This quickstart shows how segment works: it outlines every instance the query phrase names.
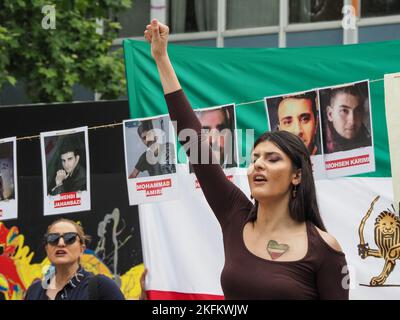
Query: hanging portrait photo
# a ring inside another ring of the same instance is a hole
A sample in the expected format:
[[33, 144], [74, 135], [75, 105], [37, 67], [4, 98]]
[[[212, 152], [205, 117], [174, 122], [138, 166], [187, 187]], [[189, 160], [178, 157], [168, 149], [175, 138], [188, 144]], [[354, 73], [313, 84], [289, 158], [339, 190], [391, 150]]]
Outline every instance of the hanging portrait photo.
[[[238, 164], [238, 155], [236, 133], [236, 124], [235, 105], [232, 104], [225, 105], [211, 108], [199, 109], [195, 110], [196, 115], [200, 122], [202, 127], [202, 133], [206, 135], [211, 148], [213, 152], [215, 162], [220, 164], [223, 169], [237, 168]], [[189, 172], [193, 173], [193, 167], [189, 161]]]
[[369, 80], [342, 85], [327, 88], [319, 89], [319, 94], [321, 109], [321, 113], [323, 132], [323, 142], [327, 173], [329, 177], [358, 174], [373, 171], [375, 170], [375, 162], [374, 158], [371, 106], [369, 90]]
[[177, 195], [176, 174], [176, 145], [174, 132], [169, 117], [165, 116], [159, 117], [128, 120], [123, 121], [125, 156], [125, 160], [129, 200], [131, 205], [148, 202], [161, 201], [176, 199]]
[[89, 157], [88, 148], [87, 127], [53, 132], [41, 133], [42, 162], [43, 174], [43, 182], [45, 210], [45, 214], [56, 214], [81, 211], [90, 210], [90, 204]]
[[318, 96], [315, 90], [309, 91], [269, 97], [264, 98], [269, 127], [271, 131], [288, 131], [298, 136], [304, 143], [310, 154], [313, 165], [313, 171], [316, 179], [325, 178], [325, 172], [323, 156], [323, 149], [321, 143], [321, 126]]
[[0, 220], [5, 220], [10, 219], [17, 218], [18, 215], [17, 210], [18, 199], [17, 194], [17, 179], [16, 156], [16, 137], [12, 137], [10, 138], [0, 139]]

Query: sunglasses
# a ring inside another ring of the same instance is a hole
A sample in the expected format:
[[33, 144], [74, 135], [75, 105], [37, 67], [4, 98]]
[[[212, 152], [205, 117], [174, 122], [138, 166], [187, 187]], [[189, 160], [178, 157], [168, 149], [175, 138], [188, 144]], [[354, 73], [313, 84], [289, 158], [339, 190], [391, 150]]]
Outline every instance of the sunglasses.
[[48, 244], [54, 246], [58, 245], [60, 238], [63, 238], [65, 245], [71, 245], [75, 243], [77, 238], [79, 235], [75, 232], [68, 232], [63, 234], [57, 233], [50, 233], [45, 235], [44, 240], [45, 244]]

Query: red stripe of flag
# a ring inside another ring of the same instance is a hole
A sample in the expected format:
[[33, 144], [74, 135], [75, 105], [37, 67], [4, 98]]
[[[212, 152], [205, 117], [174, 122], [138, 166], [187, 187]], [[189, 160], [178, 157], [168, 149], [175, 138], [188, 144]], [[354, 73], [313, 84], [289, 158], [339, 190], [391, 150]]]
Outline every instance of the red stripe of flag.
[[224, 300], [224, 296], [220, 295], [205, 294], [193, 293], [185, 293], [169, 291], [149, 290], [146, 291], [149, 300]]

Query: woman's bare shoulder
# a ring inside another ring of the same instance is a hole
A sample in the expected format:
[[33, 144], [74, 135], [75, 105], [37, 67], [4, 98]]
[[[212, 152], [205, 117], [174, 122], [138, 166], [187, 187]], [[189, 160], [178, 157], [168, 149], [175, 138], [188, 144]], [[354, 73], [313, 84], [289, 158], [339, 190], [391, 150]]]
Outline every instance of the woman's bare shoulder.
[[344, 252], [343, 251], [339, 243], [333, 236], [328, 233], [324, 231], [323, 231], [317, 227], [315, 227], [318, 232], [323, 240], [333, 249], [340, 252]]

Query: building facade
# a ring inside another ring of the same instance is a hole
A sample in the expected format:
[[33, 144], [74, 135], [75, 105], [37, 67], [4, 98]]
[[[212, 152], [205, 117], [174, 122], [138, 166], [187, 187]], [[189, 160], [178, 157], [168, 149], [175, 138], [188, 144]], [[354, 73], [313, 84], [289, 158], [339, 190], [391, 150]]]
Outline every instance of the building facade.
[[[169, 25], [171, 30], [170, 39], [172, 43], [186, 45], [216, 47], [268, 47], [275, 48], [336, 45], [400, 39], [400, 0], [394, 0], [133, 0], [133, 7], [118, 16], [122, 26], [119, 37], [113, 44], [115, 48], [120, 47], [123, 39], [128, 38], [142, 40], [144, 28], [151, 18], [155, 17]], [[0, 104], [7, 105], [29, 103], [24, 93], [23, 86], [19, 84], [15, 87], [6, 86], [0, 96]], [[79, 101], [96, 100], [97, 95], [77, 85], [74, 89], [74, 100]]]

